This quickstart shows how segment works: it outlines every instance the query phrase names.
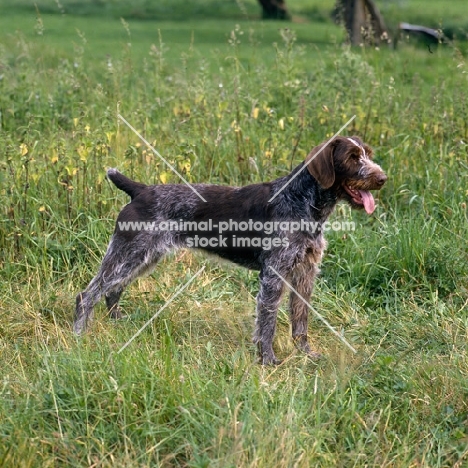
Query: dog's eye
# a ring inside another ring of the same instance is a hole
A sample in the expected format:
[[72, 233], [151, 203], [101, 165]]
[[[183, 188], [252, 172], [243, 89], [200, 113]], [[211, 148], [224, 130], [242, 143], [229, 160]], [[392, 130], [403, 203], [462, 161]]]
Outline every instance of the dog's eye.
[[360, 156], [361, 156], [359, 152], [355, 151], [352, 151], [350, 154], [350, 159], [355, 160], [359, 160]]

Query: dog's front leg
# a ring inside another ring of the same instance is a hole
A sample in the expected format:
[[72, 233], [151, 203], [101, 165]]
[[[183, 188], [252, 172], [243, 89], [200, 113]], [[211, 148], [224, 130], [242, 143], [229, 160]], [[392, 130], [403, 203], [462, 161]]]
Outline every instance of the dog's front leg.
[[272, 345], [276, 327], [277, 312], [284, 288], [283, 281], [271, 271], [263, 270], [260, 274], [260, 289], [257, 298], [257, 308], [256, 327], [253, 342], [257, 344], [260, 360], [263, 365], [278, 365], [281, 361], [277, 359], [274, 353]]
[[306, 261], [294, 267], [291, 276], [291, 284], [294, 289], [290, 294], [289, 303], [292, 332], [293, 341], [300, 350], [308, 355], [312, 359], [318, 359], [322, 357], [320, 353], [312, 351], [308, 342], [307, 334], [308, 328], [308, 306], [313, 288], [315, 278], [319, 271], [318, 267], [313, 263]]

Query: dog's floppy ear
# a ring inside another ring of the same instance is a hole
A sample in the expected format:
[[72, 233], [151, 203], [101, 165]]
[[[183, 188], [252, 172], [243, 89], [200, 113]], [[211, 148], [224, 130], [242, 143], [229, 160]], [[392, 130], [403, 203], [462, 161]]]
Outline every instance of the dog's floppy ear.
[[323, 143], [313, 148], [307, 157], [305, 163], [309, 172], [317, 181], [322, 188], [327, 189], [333, 185], [335, 181], [335, 172], [333, 160], [333, 154], [336, 144], [336, 140], [331, 142], [324, 148], [327, 143]]

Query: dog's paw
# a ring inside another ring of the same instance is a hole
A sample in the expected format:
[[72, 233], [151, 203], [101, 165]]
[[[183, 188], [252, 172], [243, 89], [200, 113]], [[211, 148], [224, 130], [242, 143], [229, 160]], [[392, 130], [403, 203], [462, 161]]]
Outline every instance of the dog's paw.
[[109, 313], [109, 318], [113, 320], [119, 320], [123, 319], [128, 318], [128, 316], [123, 314], [119, 308], [118, 308], [111, 310]]
[[80, 321], [75, 321], [73, 325], [73, 331], [75, 335], [79, 336], [83, 334], [86, 330], [86, 324]]
[[311, 360], [315, 362], [324, 359], [325, 356], [321, 353], [310, 350], [304, 354]]
[[277, 366], [279, 365], [284, 361], [282, 360], [277, 359], [275, 355], [264, 355], [258, 359], [262, 366]]

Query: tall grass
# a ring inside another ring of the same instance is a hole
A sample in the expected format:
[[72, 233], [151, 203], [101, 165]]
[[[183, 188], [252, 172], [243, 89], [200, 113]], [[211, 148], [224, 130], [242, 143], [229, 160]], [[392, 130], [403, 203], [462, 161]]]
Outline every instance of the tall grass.
[[[175, 58], [163, 35], [148, 48], [143, 60], [136, 57], [131, 25], [122, 22], [127, 44], [109, 57], [90, 60], [86, 35], [77, 35], [73, 54], [56, 57], [18, 33], [0, 53], [1, 168], [0, 285], [0, 358], [3, 371], [0, 387], [0, 465], [5, 466], [431, 466], [462, 466], [466, 465], [467, 376], [467, 145], [467, 60], [455, 49], [437, 50], [433, 75], [422, 72], [427, 52], [416, 49], [364, 51], [338, 47], [322, 52], [297, 42], [294, 29], [278, 31], [275, 44], [262, 45], [251, 22], [230, 27], [222, 53], [195, 41]], [[163, 261], [152, 277], [135, 282], [122, 302], [129, 319], [112, 323], [99, 306], [91, 333], [78, 341], [70, 331], [75, 294], [92, 278], [104, 251], [118, 211], [128, 200], [103, 178], [109, 165], [150, 184], [179, 181], [116, 117], [120, 112], [191, 182], [237, 184], [268, 180], [285, 174], [305, 157], [310, 147], [330, 136], [354, 114], [358, 115], [347, 134], [361, 134], [376, 150], [376, 159], [388, 172], [389, 182], [379, 195], [377, 212], [371, 217], [339, 207], [333, 217], [356, 220], [357, 231], [328, 234], [329, 246], [312, 304], [359, 349], [354, 357], [317, 320], [311, 319], [310, 335], [328, 358], [318, 366], [308, 361], [291, 347], [286, 307], [280, 309], [276, 349], [285, 362], [278, 368], [258, 367], [250, 337], [253, 325], [257, 274], [186, 251]], [[122, 353], [116, 352], [202, 264], [208, 265], [203, 275]]]

